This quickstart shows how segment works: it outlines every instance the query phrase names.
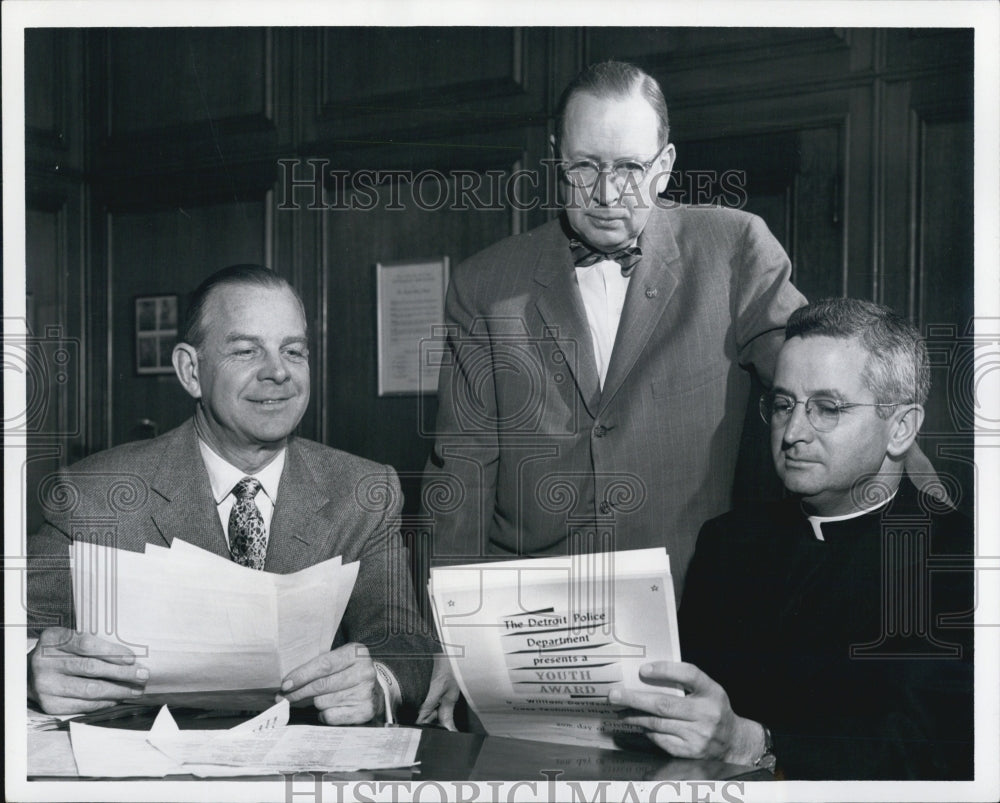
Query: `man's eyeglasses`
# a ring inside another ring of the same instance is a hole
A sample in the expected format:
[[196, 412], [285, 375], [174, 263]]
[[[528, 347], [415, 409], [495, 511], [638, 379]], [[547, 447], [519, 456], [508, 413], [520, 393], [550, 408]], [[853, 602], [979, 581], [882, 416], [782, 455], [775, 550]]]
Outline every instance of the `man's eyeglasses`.
[[663, 151], [662, 147], [648, 162], [643, 162], [630, 158], [619, 159], [612, 162], [598, 162], [588, 159], [583, 159], [568, 163], [561, 163], [564, 175], [569, 183], [580, 188], [590, 188], [598, 181], [602, 172], [608, 172], [618, 184], [624, 184], [629, 181], [634, 187], [643, 181], [647, 173], [660, 156]]
[[829, 432], [837, 426], [842, 412], [855, 407], [894, 407], [906, 402], [882, 403], [858, 403], [842, 402], [823, 397], [810, 397], [805, 400], [796, 400], [783, 394], [763, 394], [759, 401], [759, 411], [763, 420], [773, 426], [785, 426], [790, 419], [796, 405], [803, 403], [807, 418], [814, 429], [820, 432]]

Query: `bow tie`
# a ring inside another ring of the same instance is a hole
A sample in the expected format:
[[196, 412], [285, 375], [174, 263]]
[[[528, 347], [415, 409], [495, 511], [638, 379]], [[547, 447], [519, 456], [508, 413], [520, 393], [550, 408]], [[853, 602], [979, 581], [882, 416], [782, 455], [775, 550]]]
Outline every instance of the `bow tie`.
[[587, 267], [605, 260], [610, 260], [619, 263], [623, 276], [628, 277], [642, 256], [641, 247], [634, 245], [608, 253], [594, 250], [579, 240], [571, 239], [569, 244], [574, 261], [575, 267]]

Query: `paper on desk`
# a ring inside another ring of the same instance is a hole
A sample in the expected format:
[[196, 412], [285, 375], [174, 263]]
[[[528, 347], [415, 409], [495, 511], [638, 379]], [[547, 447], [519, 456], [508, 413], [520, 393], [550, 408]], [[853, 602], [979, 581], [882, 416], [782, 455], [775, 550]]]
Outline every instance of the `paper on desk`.
[[[253, 767], [248, 764], [238, 767], [212, 767], [204, 768], [197, 764], [186, 766], [154, 747], [150, 740], [155, 736], [166, 740], [179, 734], [204, 732], [200, 731], [181, 731], [165, 705], [160, 711], [149, 731], [127, 730], [70, 722], [70, 736], [73, 754], [79, 775], [85, 777], [162, 777], [173, 774], [201, 774], [205, 772], [218, 776], [232, 776], [268, 773], [269, 769]], [[289, 712], [287, 699], [227, 732], [240, 734], [273, 731], [287, 724]]]
[[267, 772], [344, 771], [405, 767], [413, 765], [420, 740], [420, 730], [407, 728], [343, 727], [295, 725], [262, 733], [240, 734], [229, 731], [181, 731], [173, 735], [150, 735], [150, 742], [165, 754], [184, 767], [184, 771], [196, 774], [211, 774], [214, 767], [254, 767]]
[[287, 700], [283, 700], [269, 710], [227, 731], [179, 730], [167, 708], [162, 708], [149, 732], [121, 730], [71, 723], [71, 741], [80, 776], [115, 777], [163, 777], [177, 773], [204, 777], [229, 777], [312, 770], [345, 771], [407, 767], [414, 764], [420, 738], [420, 730], [401, 728], [365, 728], [287, 725], [289, 708]]
[[75, 541], [70, 549], [77, 628], [129, 646], [151, 673], [145, 690], [151, 695], [199, 691], [276, 690], [285, 674], [329, 649], [351, 595], [358, 570], [358, 563], [343, 564], [339, 556], [286, 576], [249, 569], [175, 538], [170, 549], [153, 545], [143, 554]]
[[489, 734], [615, 748], [615, 737], [639, 731], [621, 722], [606, 696], [613, 686], [649, 690], [639, 679], [639, 666], [654, 660], [680, 660], [674, 592], [667, 554], [663, 548], [496, 562], [431, 569], [429, 589], [436, 625], [460, 687]]
[[79, 773], [75, 763], [67, 731], [50, 730], [46, 731], [29, 730], [27, 734], [27, 775], [32, 778], [49, 777], [78, 777]]

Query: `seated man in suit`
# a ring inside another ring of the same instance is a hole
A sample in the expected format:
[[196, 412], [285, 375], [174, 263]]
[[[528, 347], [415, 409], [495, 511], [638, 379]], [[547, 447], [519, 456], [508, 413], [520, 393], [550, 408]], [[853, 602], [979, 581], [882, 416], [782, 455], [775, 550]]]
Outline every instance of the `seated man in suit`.
[[[948, 505], [916, 489], [900, 466], [920, 427], [930, 382], [926, 350], [913, 327], [884, 307], [863, 301], [836, 298], [802, 308], [790, 315], [772, 392], [761, 400], [761, 414], [770, 424], [773, 461], [791, 497], [781, 502], [727, 514], [703, 525], [688, 573], [679, 616], [684, 663], [649, 663], [642, 670], [650, 691], [609, 694], [610, 701], [627, 706], [622, 716], [646, 729], [654, 742], [673, 755], [775, 766], [789, 779], [969, 779], [972, 773], [972, 523]], [[682, 687], [687, 696], [668, 695], [656, 686]], [[944, 559], [954, 571], [932, 571]]]
[[194, 416], [180, 427], [154, 440], [131, 443], [91, 456], [62, 475], [62, 487], [77, 488], [75, 507], [49, 503], [46, 524], [29, 542], [29, 624], [41, 637], [29, 656], [28, 692], [44, 711], [60, 714], [94, 711], [140, 695], [150, 674], [126, 647], [74, 631], [66, 549], [81, 521], [108, 513], [111, 485], [123, 481], [134, 485], [136, 503], [117, 511], [114, 546], [140, 552], [147, 543], [167, 545], [176, 537], [255, 569], [288, 574], [335, 556], [360, 563], [358, 578], [332, 649], [292, 671], [283, 680], [280, 693], [293, 703], [311, 701], [325, 724], [363, 723], [379, 717], [391, 718], [395, 705], [417, 706], [427, 691], [434, 645], [415, 607], [405, 550], [396, 530], [402, 495], [393, 469], [292, 435], [307, 408], [310, 392], [306, 321], [302, 301], [285, 279], [259, 265], [236, 265], [213, 274], [196, 290], [172, 361], [179, 380], [196, 401]]

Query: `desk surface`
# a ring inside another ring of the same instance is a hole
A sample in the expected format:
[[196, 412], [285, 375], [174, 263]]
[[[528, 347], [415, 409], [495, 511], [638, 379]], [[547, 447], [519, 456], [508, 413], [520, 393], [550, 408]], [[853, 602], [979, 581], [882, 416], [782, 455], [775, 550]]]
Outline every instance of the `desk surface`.
[[[674, 759], [657, 752], [609, 750], [463, 733], [453, 733], [437, 729], [424, 729], [417, 755], [419, 766], [412, 768], [344, 774], [344, 780], [366, 779], [410, 781], [434, 780], [438, 781], [591, 780], [644, 781], [651, 780], [772, 780], [773, 776], [765, 770], [716, 762]], [[32, 779], [77, 779], [68, 731], [44, 731], [28, 733], [28, 776]], [[337, 774], [325, 774], [326, 779], [335, 779]]]

